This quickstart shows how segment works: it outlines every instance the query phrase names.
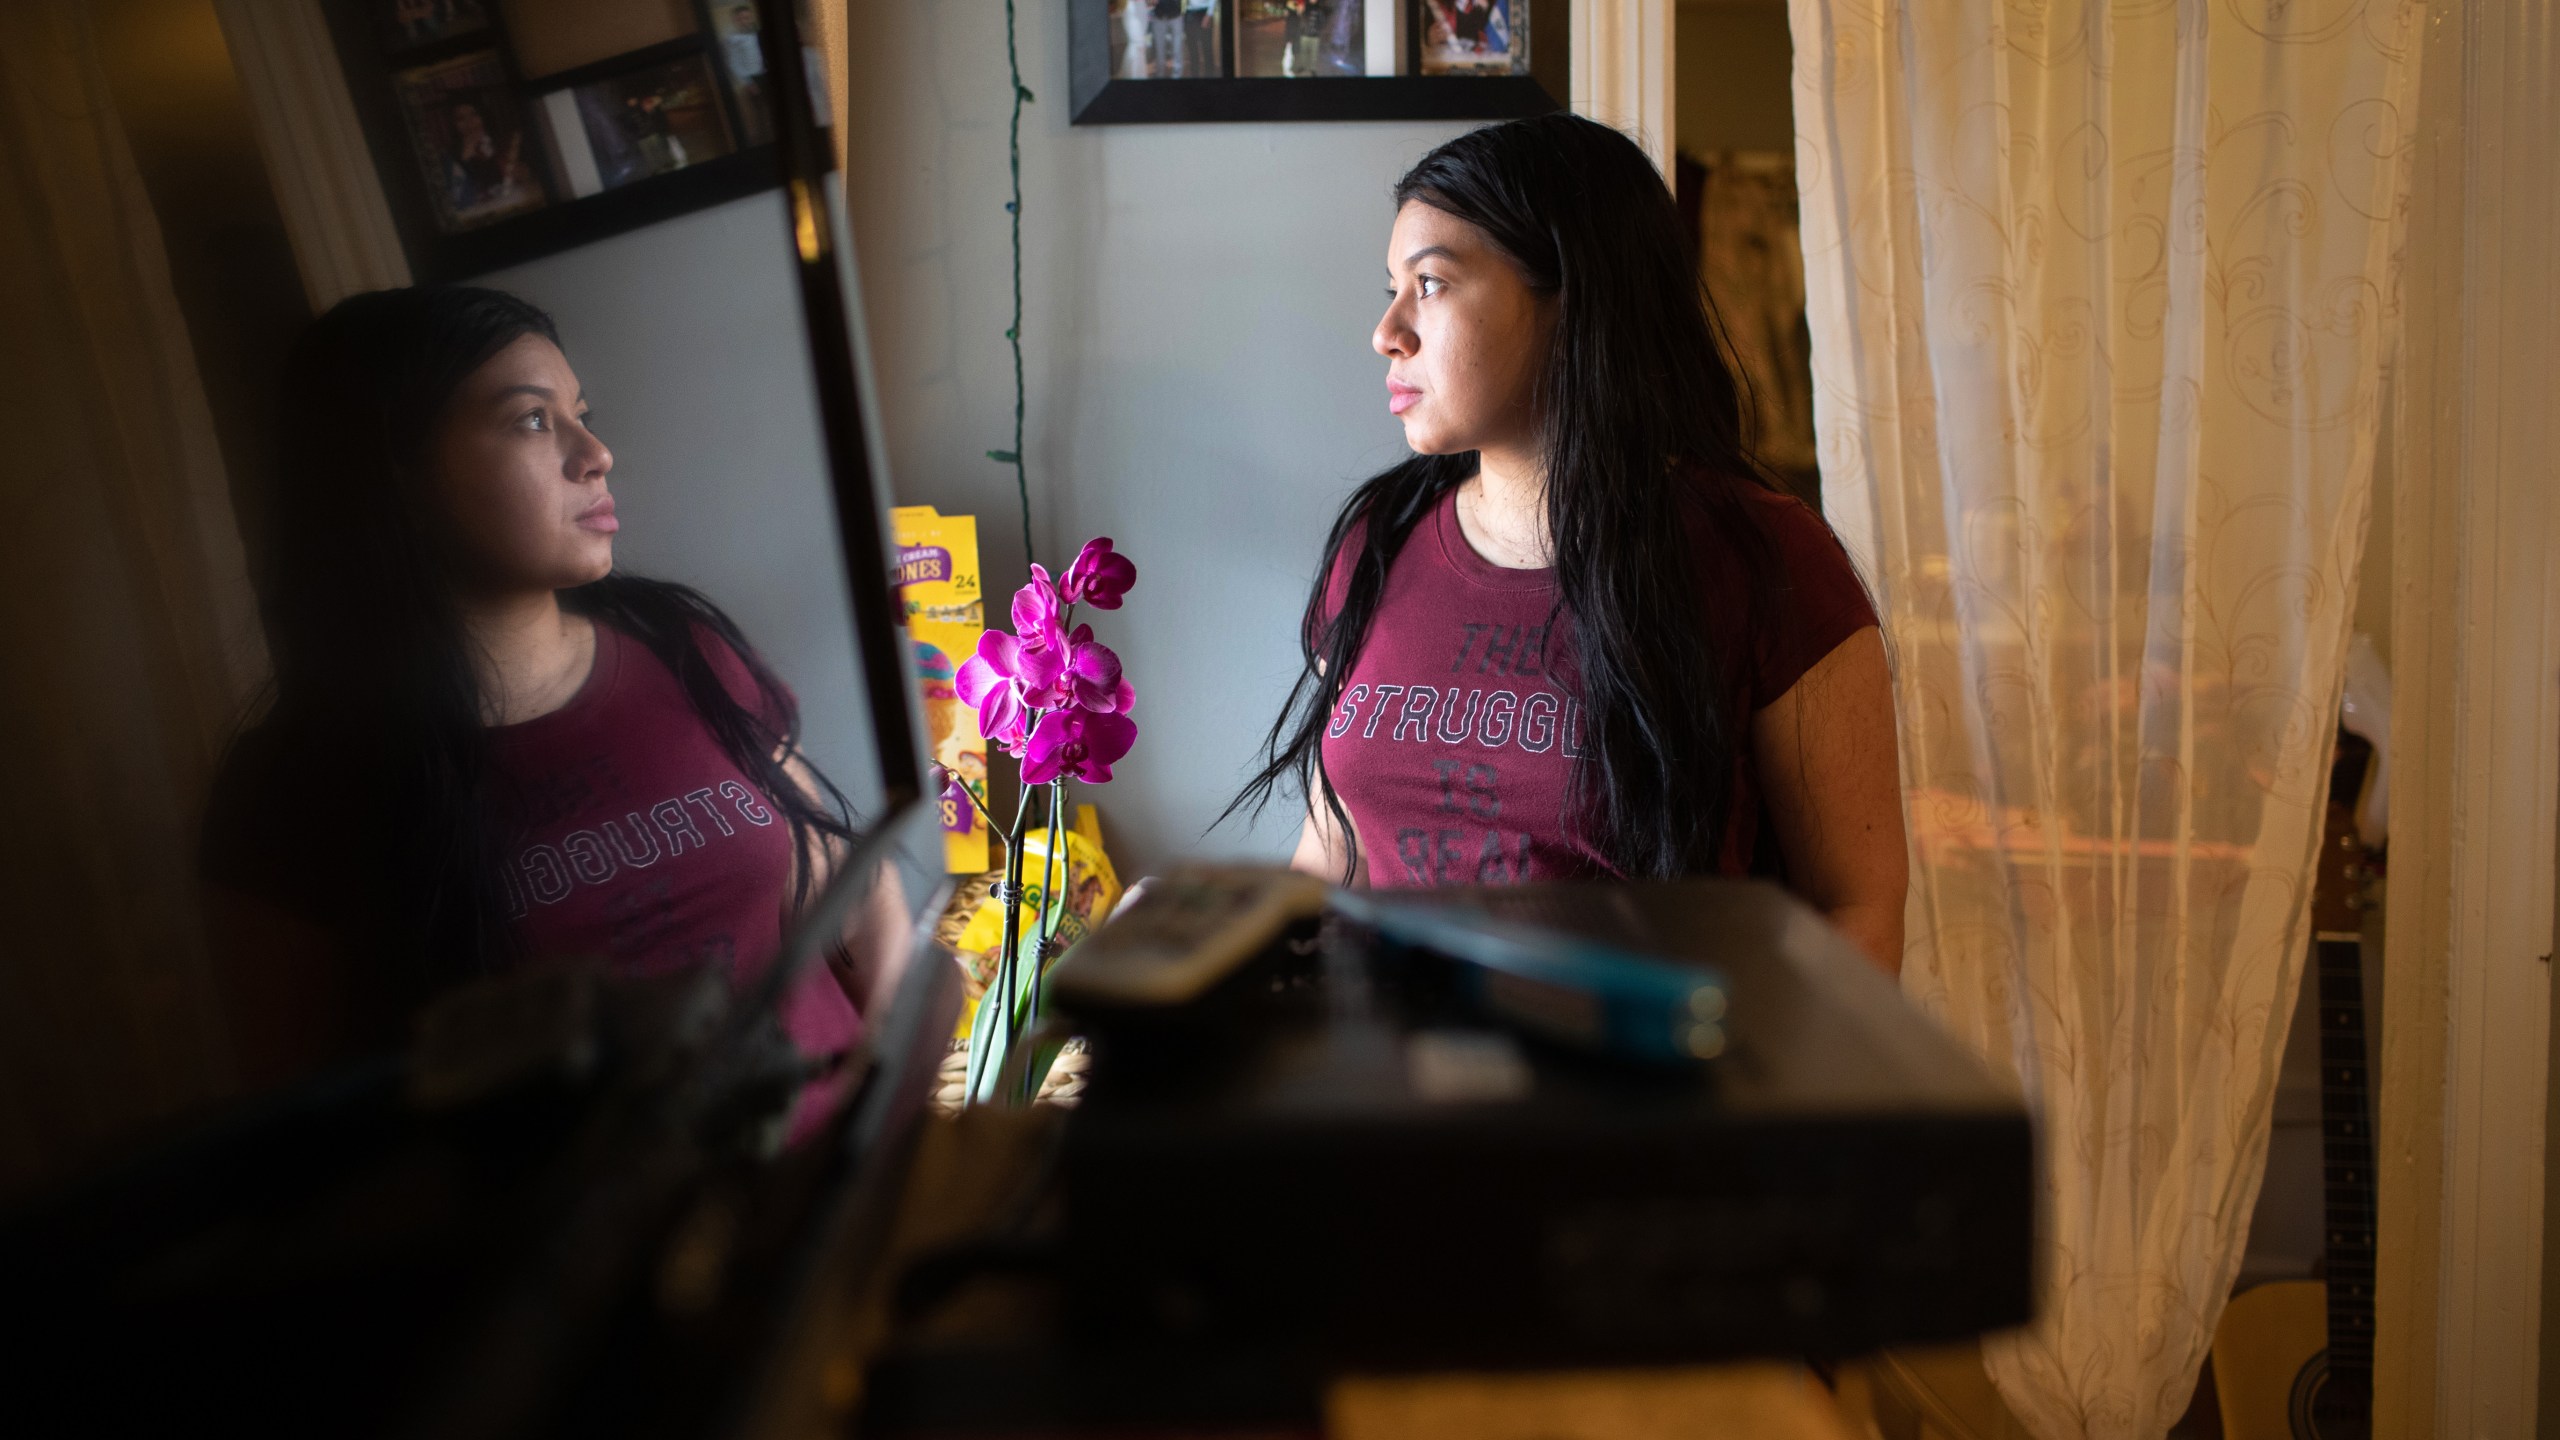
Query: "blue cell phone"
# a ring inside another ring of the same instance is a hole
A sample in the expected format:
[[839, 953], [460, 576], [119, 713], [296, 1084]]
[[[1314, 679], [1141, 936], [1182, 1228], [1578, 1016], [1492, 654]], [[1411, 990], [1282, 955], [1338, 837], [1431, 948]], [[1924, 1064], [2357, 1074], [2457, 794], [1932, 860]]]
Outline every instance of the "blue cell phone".
[[1437, 902], [1403, 903], [1371, 893], [1338, 893], [1333, 902], [1345, 915], [1370, 927], [1388, 941], [1431, 951], [1457, 963], [1466, 996], [1485, 1012], [1531, 1033], [1595, 1053], [1654, 1064], [1694, 1064], [1720, 1056], [1726, 1048], [1729, 994], [1724, 974], [1709, 967], [1672, 961], [1563, 931]]

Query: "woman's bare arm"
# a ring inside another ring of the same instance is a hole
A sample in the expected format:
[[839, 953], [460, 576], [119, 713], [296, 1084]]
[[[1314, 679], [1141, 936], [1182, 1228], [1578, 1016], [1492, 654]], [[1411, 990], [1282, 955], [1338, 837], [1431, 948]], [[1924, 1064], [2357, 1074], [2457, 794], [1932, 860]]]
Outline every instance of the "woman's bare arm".
[[1856, 632], [1805, 673], [1791, 689], [1753, 717], [1753, 745], [1756, 768], [1785, 859], [1787, 883], [1852, 938], [1889, 975], [1900, 974], [1908, 866], [1890, 672], [1879, 631], [1871, 626]]
[[[1318, 877], [1329, 884], [1343, 884], [1345, 859], [1349, 848], [1329, 809], [1321, 801], [1311, 799], [1308, 816], [1302, 827], [1301, 837], [1290, 862], [1290, 868]], [[1355, 884], [1366, 883], [1366, 861], [1363, 855], [1352, 880]]]
[[[1290, 863], [1291, 868], [1337, 885], [1344, 883], [1346, 857], [1349, 849], [1331, 810], [1314, 792], [1309, 795], [1309, 813]], [[1364, 853], [1359, 858], [1350, 883], [1364, 886], [1367, 878], [1366, 858]], [[1313, 662], [1320, 678], [1326, 673], [1326, 662], [1319, 656]], [[1320, 769], [1314, 783], [1321, 788], [1325, 783]]]
[[[883, 860], [868, 895], [846, 913], [833, 968], [837, 978], [861, 1018], [875, 1024], [886, 1010], [913, 951], [914, 925], [900, 872], [894, 860]], [[818, 805], [825, 790], [810, 763], [794, 748], [778, 749], [775, 758], [809, 804]], [[843, 843], [820, 836], [818, 853], [812, 856], [809, 897], [813, 902], [825, 889], [845, 855]]]
[[841, 941], [839, 979], [866, 1024], [877, 1025], [885, 1014], [915, 950], [915, 925], [900, 872], [895, 862], [883, 861], [878, 875], [866, 898], [847, 915]]
[[264, 896], [209, 882], [202, 893], [208, 939], [230, 1029], [235, 1070], [244, 1090], [255, 1094], [400, 1039], [371, 994], [352, 982], [349, 959], [338, 939], [312, 920]]

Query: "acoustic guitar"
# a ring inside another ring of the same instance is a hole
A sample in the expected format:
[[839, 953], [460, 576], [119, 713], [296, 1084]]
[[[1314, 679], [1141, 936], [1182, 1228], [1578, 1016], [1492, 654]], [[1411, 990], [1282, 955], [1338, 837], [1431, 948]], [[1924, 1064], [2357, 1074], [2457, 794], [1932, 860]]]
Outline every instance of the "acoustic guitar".
[[2354, 806], [2372, 751], [2354, 736], [2341, 735], [2314, 883], [2312, 981], [2317, 985], [2324, 1190], [2324, 1279], [2260, 1285], [2232, 1299], [2217, 1330], [2212, 1357], [2226, 1440], [2370, 1440], [2374, 1319], [2375, 1215], [2374, 1153], [2364, 1012], [2361, 915], [2373, 876], [2353, 820]]

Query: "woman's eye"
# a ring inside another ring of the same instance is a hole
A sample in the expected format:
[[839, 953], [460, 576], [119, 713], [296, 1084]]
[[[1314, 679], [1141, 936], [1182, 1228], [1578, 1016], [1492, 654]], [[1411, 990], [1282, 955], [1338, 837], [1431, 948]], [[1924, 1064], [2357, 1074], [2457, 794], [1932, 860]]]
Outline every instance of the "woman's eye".
[[544, 431], [550, 429], [545, 411], [536, 410], [526, 413], [520, 420], [520, 425], [533, 431]]
[[1437, 294], [1441, 289], [1445, 288], [1445, 283], [1436, 277], [1424, 276], [1419, 281], [1420, 290], [1423, 298], [1429, 298]]

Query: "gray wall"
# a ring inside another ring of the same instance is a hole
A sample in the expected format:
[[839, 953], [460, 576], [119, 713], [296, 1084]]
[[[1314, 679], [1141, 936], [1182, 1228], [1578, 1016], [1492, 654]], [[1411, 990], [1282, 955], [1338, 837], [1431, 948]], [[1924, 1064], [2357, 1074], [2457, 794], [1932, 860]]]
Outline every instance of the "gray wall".
[[[1024, 114], [1026, 428], [1036, 545], [1053, 568], [1085, 537], [1108, 533], [1142, 572], [1127, 609], [1092, 617], [1139, 689], [1140, 746], [1098, 799], [1116, 858], [1134, 872], [1186, 853], [1283, 855], [1296, 836], [1294, 812], [1204, 833], [1247, 772], [1296, 668], [1295, 629], [1326, 526], [1351, 485], [1404, 453], [1367, 340], [1380, 308], [1391, 181], [1455, 123], [1070, 127], [1061, 6], [1021, 7], [1025, 80], [1039, 98]], [[843, 778], [871, 773], [868, 749], [843, 725], [857, 699], [804, 368], [773, 343], [796, 332], [776, 202], [768, 196], [698, 214], [491, 277], [555, 310], [616, 457], [626, 564], [701, 585], [732, 611], [808, 701], [815, 753]], [[853, 59], [848, 190], [891, 476], [899, 500], [978, 516], [994, 615], [1024, 571], [1011, 471], [984, 458], [1012, 441], [1005, 74], [1001, 8], [884, 0], [865, 9]], [[1705, 33], [1723, 104], [1775, 133], [1718, 128], [1714, 145], [1786, 146], [1784, 11], [1682, 9], [1683, 65]], [[1745, 55], [1714, 34], [1759, 36]]]
[[[1296, 668], [1295, 629], [1326, 526], [1351, 485], [1404, 454], [1368, 337], [1381, 309], [1391, 181], [1426, 149], [1464, 126], [1355, 124], [1069, 127], [1062, 4], [1021, 7], [1025, 81], [1039, 99], [1024, 115], [1027, 431], [1037, 546], [1052, 567], [1087, 536], [1107, 534], [1138, 563], [1141, 581], [1123, 611], [1091, 617], [1123, 657], [1138, 693], [1139, 748], [1096, 799], [1123, 872], [1154, 868], [1181, 853], [1284, 855], [1296, 836], [1294, 814], [1201, 836], [1244, 776]], [[1010, 278], [1005, 215], [1007, 80], [1000, 6], [883, 0], [864, 8], [853, 59], [850, 196], [894, 481], [902, 499], [979, 515], [994, 614], [1024, 572], [1012, 475], [982, 453], [1011, 444]]]
[[865, 810], [878, 800], [877, 764], [852, 658], [853, 646], [781, 201], [772, 193], [727, 204], [487, 276], [480, 282], [518, 293], [551, 311], [615, 464], [611, 480], [618, 511], [617, 563], [637, 572], [696, 585], [730, 613], [802, 699], [806, 751]]

